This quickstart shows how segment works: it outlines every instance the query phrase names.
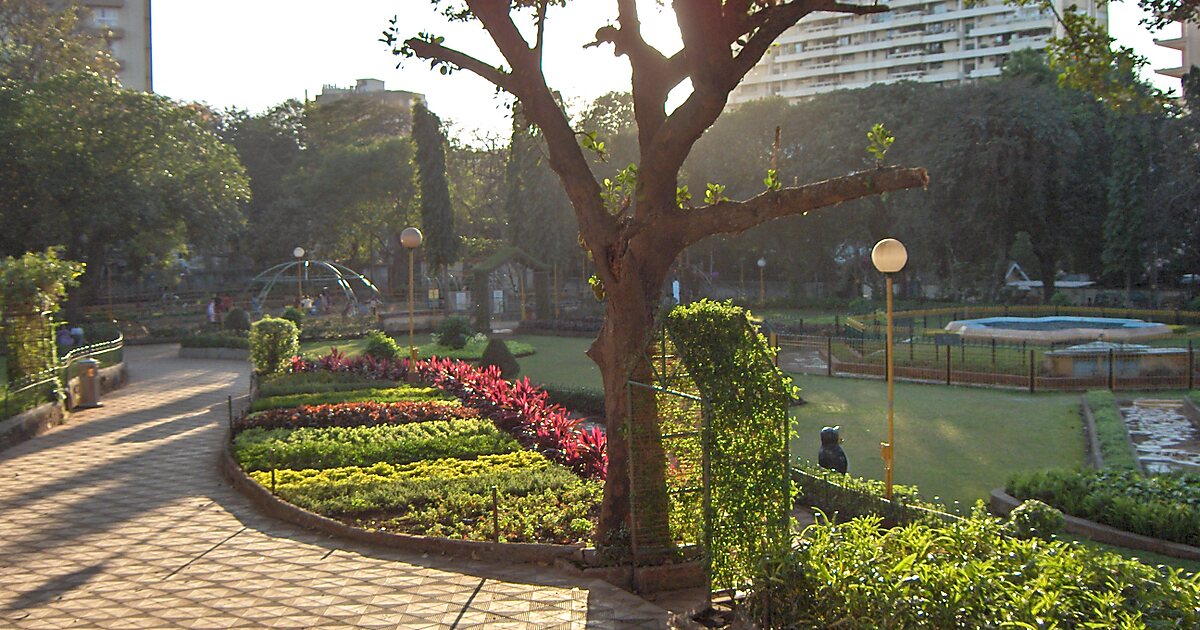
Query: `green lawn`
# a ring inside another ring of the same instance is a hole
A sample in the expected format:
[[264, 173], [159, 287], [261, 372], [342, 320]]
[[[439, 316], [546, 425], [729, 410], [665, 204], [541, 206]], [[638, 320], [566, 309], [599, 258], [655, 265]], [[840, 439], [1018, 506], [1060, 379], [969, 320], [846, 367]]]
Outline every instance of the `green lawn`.
[[[938, 497], [948, 505], [957, 500], [967, 507], [977, 499], [985, 499], [992, 489], [1003, 486], [1012, 472], [1050, 467], [1075, 467], [1083, 462], [1084, 445], [1077, 393], [1041, 393], [1033, 395], [1020, 392], [906, 383], [895, 384], [896, 484], [917, 485], [926, 498]], [[877, 479], [884, 478], [878, 445], [887, 438], [886, 384], [879, 380], [792, 375], [808, 404], [792, 408], [797, 435], [792, 442], [793, 456], [815, 461], [819, 448], [819, 430], [825, 425], [840, 425], [851, 474]]]

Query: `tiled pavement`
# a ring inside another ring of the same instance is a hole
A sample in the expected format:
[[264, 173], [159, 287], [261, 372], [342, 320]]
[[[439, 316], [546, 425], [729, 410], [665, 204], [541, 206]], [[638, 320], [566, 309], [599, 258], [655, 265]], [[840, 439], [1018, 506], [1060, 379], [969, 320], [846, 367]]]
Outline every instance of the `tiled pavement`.
[[262, 517], [221, 479], [215, 468], [227, 396], [246, 392], [248, 371], [242, 362], [177, 359], [174, 345], [127, 348], [130, 384], [104, 398], [105, 407], [75, 414], [68, 424], [0, 453], [0, 627], [31, 628], [86, 627], [140, 628], [315, 627], [464, 628], [668, 628], [670, 616], [664, 610], [602, 582], [580, 583], [548, 569], [525, 565], [501, 566], [435, 558], [358, 546]]

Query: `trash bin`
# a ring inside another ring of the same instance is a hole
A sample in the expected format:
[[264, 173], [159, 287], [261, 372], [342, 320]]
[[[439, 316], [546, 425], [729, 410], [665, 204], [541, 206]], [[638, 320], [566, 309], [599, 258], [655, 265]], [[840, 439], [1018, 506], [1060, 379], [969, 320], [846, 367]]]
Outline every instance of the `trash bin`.
[[96, 359], [86, 358], [75, 362], [79, 368], [80, 390], [80, 395], [74, 409], [82, 409], [97, 408], [102, 406], [99, 400], [100, 396], [99, 383], [99, 363]]

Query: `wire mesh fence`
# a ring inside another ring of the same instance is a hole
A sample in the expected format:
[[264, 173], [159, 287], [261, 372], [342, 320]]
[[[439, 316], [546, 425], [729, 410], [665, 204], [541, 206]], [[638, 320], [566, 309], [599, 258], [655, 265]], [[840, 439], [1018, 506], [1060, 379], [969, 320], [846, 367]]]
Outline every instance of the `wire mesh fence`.
[[38, 318], [18, 317], [6, 317], [0, 320], [0, 363], [4, 363], [5, 379], [0, 380], [0, 419], [5, 419], [48, 402], [57, 402], [63, 400], [68, 382], [80, 374], [79, 360], [87, 358], [98, 360], [102, 368], [123, 362], [124, 338], [114, 327], [111, 331], [115, 338], [74, 348], [60, 354], [53, 332], [58, 325], [43, 316]]
[[[999, 343], [995, 340], [975, 342], [953, 335], [932, 337], [906, 336], [901, 328], [893, 347], [896, 378], [955, 385], [995, 386], [1040, 390], [1079, 390], [1092, 389], [1137, 390], [1194, 389], [1197, 378], [1196, 354], [1190, 340], [1186, 347], [1132, 347], [1119, 344], [1094, 343], [1070, 347]], [[838, 376], [885, 376], [888, 348], [885, 339], [873, 334], [853, 334], [840, 337], [778, 334], [776, 343], [786, 362], [790, 355], [800, 371]]]

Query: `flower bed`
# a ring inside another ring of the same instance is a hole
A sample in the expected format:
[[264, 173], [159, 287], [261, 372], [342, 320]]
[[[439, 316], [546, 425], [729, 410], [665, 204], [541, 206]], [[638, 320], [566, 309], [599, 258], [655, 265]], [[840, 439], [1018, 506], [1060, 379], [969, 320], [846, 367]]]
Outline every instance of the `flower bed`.
[[279, 428], [371, 426], [385, 424], [404, 424], [417, 422], [479, 417], [476, 410], [464, 407], [453, 401], [407, 401], [391, 403], [358, 402], [273, 409], [251, 414], [234, 422], [234, 430], [239, 431], [256, 427], [271, 429]]
[[883, 531], [878, 518], [861, 518], [842, 524], [820, 523], [808, 529], [802, 543], [761, 563], [746, 601], [746, 611], [763, 627], [929, 628], [1064, 627], [1115, 628], [1166, 627], [1196, 627], [1200, 622], [1200, 578], [1184, 575], [1178, 570], [1161, 570], [1112, 554], [1061, 541], [1021, 540], [1003, 535], [1001, 523], [982, 514], [942, 528], [918, 524]]
[[267, 397], [296, 394], [346, 391], [397, 386], [395, 382], [364, 378], [353, 374], [345, 374], [330, 372], [312, 372], [308, 373], [273, 375], [261, 379], [258, 384], [258, 397]]
[[509, 453], [519, 450], [520, 446], [512, 437], [500, 432], [490, 421], [479, 419], [460, 419], [445, 421], [425, 421], [413, 424], [315, 428], [281, 429], [254, 428], [239, 432], [233, 443], [234, 456], [246, 470], [325, 468], [352, 466], [369, 466], [378, 462], [400, 464], [429, 459], [454, 458], [469, 459], [484, 455]]
[[1200, 476], [1181, 474], [1144, 476], [1128, 470], [1114, 471], [1078, 471], [1056, 470], [1019, 475], [1010, 480], [1006, 489], [1009, 494], [1021, 499], [1038, 499], [1069, 514], [1129, 532], [1194, 546], [1200, 546]]
[[260, 398], [253, 403], [251, 411], [259, 411], [268, 409], [307, 406], [326, 405], [357, 401], [383, 403], [421, 401], [450, 400], [447, 396], [435, 388], [425, 387], [402, 386], [388, 389], [360, 389], [356, 390], [284, 395]]

